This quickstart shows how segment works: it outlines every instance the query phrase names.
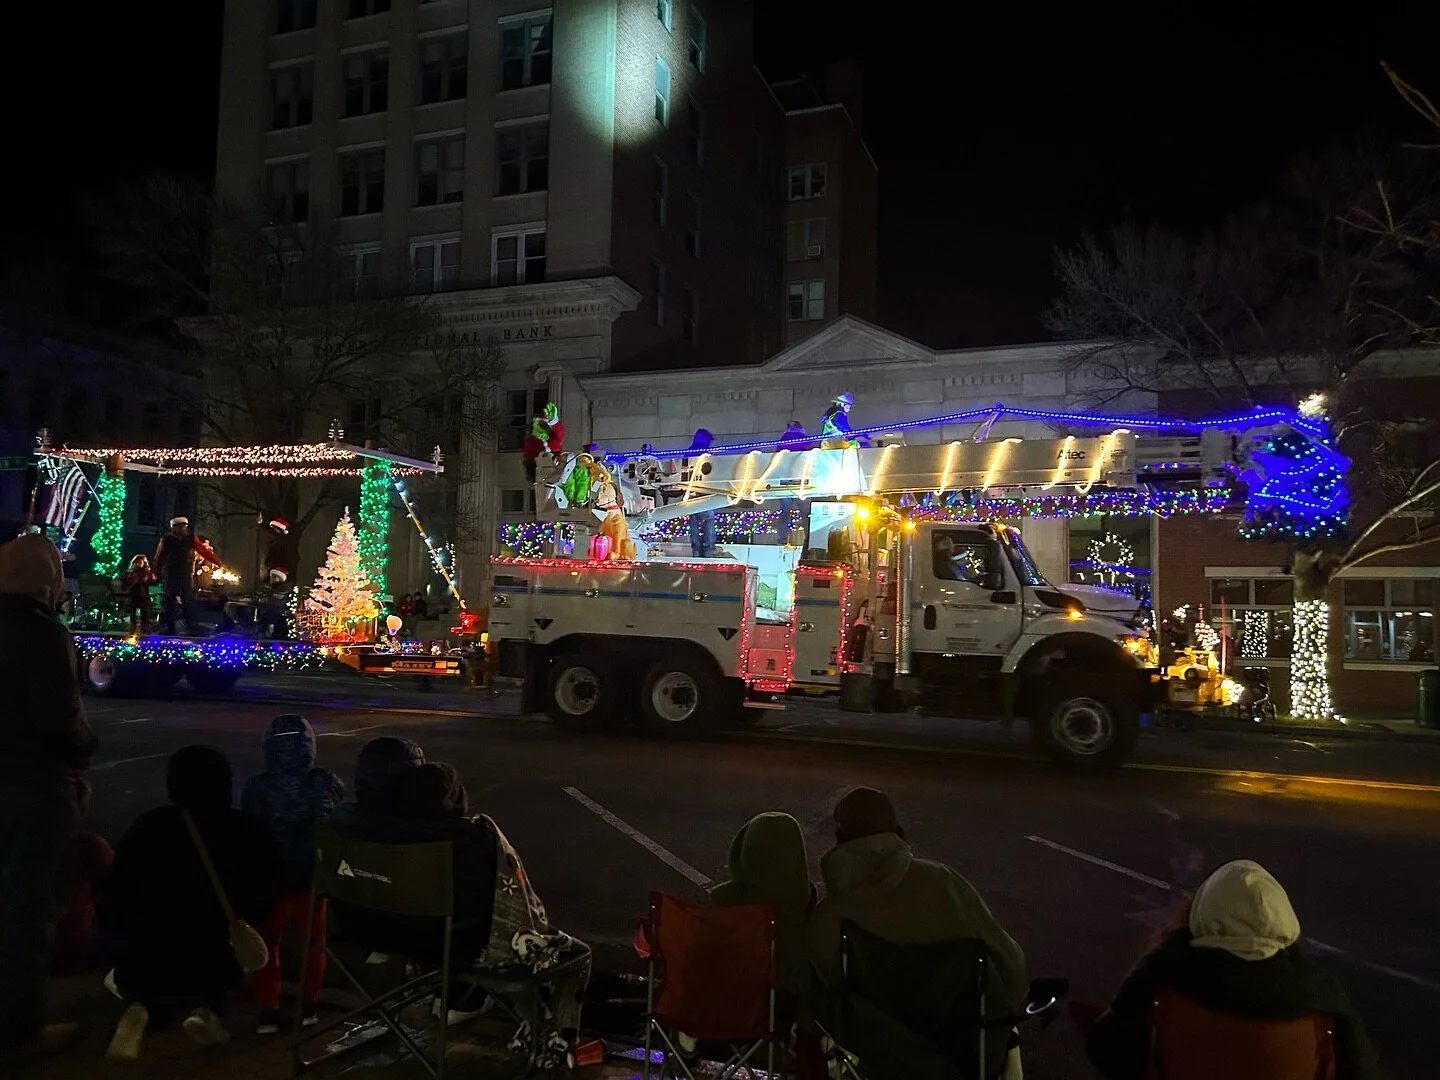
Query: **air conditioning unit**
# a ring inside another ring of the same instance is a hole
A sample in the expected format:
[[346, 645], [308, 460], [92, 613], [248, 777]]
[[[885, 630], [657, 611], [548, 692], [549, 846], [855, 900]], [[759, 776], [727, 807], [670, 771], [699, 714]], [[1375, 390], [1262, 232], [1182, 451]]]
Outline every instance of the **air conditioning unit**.
[[809, 245], [807, 248], [807, 258], [813, 258], [823, 257], [824, 253], [824, 245]]

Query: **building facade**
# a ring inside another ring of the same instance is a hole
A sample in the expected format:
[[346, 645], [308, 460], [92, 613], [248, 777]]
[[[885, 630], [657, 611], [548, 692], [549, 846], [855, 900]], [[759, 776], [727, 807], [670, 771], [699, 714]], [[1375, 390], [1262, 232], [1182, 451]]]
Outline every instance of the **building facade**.
[[[555, 0], [543, 7], [521, 0], [231, 0], [225, 14], [216, 188], [220, 198], [259, 207], [275, 227], [334, 239], [339, 275], [358, 292], [398, 279], [405, 290], [436, 293], [432, 304], [445, 335], [493, 334], [506, 357], [494, 432], [455, 432], [444, 480], [421, 482], [417, 496], [435, 507], [430, 524], [461, 542], [461, 573], [473, 583], [482, 580], [497, 518], [526, 511], [518, 449], [531, 416], [550, 401], [560, 406], [572, 446], [591, 439], [588, 405], [575, 391], [577, 377], [604, 371], [758, 364], [787, 341], [786, 242], [792, 156], [800, 155], [836, 176], [836, 194], [817, 191], [806, 202], [833, 217], [831, 251], [840, 251], [839, 184], [858, 142], [824, 135], [830, 116], [822, 110], [799, 125], [822, 132], [792, 153], [785, 148], [792, 120], [754, 66], [751, 0]], [[402, 576], [415, 538], [396, 528], [396, 592], [421, 584]], [[366, 401], [336, 402], [335, 412], [354, 434], [366, 429]], [[854, 264], [874, 248], [874, 211], [858, 225], [872, 235], [846, 241]], [[323, 557], [323, 536], [306, 537], [301, 568]], [[833, 318], [841, 286], [833, 268], [822, 318]]]
[[860, 79], [855, 64], [832, 64], [818, 79], [804, 78], [774, 84], [772, 88], [785, 111], [785, 288], [786, 344], [794, 344], [846, 313], [867, 320], [875, 319], [877, 259], [878, 170], [860, 134]]
[[[48, 430], [53, 445], [126, 447], [196, 445], [201, 427], [201, 388], [198, 374], [185, 357], [163, 348], [34, 317], [0, 316], [0, 460], [0, 536], [13, 536], [29, 521], [36, 475], [33, 453], [40, 428]], [[152, 554], [172, 515], [194, 513], [196, 485], [163, 483], [152, 473], [137, 473], [128, 477], [122, 548], [125, 555]], [[91, 506], [79, 523], [66, 574], [87, 573], [93, 558], [88, 542], [98, 523], [98, 509]], [[43, 520], [48, 500], [42, 487], [34, 512], [36, 522]], [[86, 473], [92, 484], [98, 479], [93, 468]]]

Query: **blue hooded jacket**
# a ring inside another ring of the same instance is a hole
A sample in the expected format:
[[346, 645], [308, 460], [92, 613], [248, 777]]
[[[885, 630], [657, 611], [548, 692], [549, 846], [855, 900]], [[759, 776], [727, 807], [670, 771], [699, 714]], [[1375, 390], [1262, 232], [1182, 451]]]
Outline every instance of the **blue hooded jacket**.
[[314, 834], [316, 824], [327, 817], [344, 797], [344, 785], [332, 770], [315, 767], [316, 745], [313, 729], [305, 717], [286, 714], [273, 719], [264, 737], [265, 771], [249, 779], [241, 796], [241, 809], [261, 822], [273, 838], [281, 856], [281, 891], [302, 892], [310, 888], [314, 862]]

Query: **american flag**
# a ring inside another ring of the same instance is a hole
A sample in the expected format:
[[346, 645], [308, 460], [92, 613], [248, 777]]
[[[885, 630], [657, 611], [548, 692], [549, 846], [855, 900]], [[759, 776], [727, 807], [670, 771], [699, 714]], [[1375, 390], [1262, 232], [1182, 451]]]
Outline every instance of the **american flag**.
[[63, 531], [70, 523], [86, 486], [84, 474], [78, 466], [72, 464], [71, 468], [51, 486], [51, 497], [45, 516], [45, 523]]

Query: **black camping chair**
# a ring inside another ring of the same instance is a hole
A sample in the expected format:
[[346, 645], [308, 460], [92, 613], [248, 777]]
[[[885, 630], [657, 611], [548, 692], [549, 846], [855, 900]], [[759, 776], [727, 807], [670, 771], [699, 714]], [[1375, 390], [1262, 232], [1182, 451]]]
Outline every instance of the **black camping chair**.
[[[443, 925], [440, 958], [404, 955], [421, 972], [378, 995], [372, 995], [326, 940], [326, 956], [365, 1003], [338, 1019], [306, 1034], [292, 1047], [297, 1067], [303, 1071], [354, 1048], [342, 1040], [318, 1055], [305, 1057], [303, 1047], [365, 1015], [383, 1022], [436, 1080], [444, 1077], [451, 986], [455, 983], [484, 990], [516, 1024], [529, 1024], [528, 1073], [541, 1050], [540, 995], [535, 991], [590, 963], [588, 951], [537, 972], [527, 964], [512, 968], [473, 968], [462, 962], [452, 966], [452, 947], [457, 935], [477, 929], [477, 920], [456, 918], [453, 907], [453, 845], [448, 841], [404, 843], [373, 843], [348, 836], [323, 823], [317, 830], [317, 857], [310, 906], [321, 896], [370, 915], [391, 916], [406, 920], [439, 920]], [[431, 1060], [400, 1021], [400, 1011], [430, 995], [439, 995], [441, 1026], [437, 1056]], [[311, 919], [307, 919], [307, 938], [302, 956], [308, 957]], [[393, 943], [386, 941], [383, 950], [394, 954]]]
[[837, 1046], [836, 1060], [851, 1080], [990, 1080], [996, 1073], [987, 1067], [989, 1041], [996, 1038], [1008, 1046], [1017, 1025], [1030, 1018], [1053, 1018], [1053, 1008], [1069, 987], [1063, 980], [1035, 981], [1024, 1006], [1017, 1014], [992, 1007], [985, 991], [989, 953], [979, 940], [963, 939], [931, 944], [896, 945], [846, 920], [841, 925], [842, 988], [837, 1000], [821, 1011], [835, 1027], [823, 1030]]

